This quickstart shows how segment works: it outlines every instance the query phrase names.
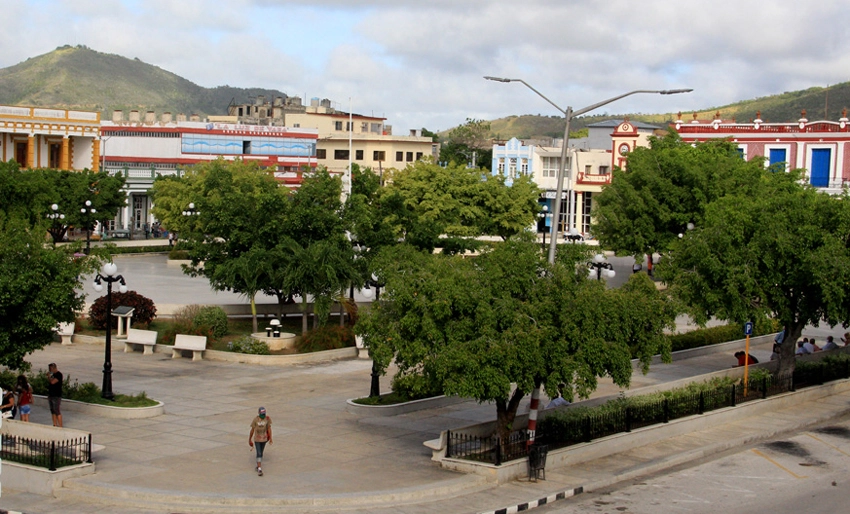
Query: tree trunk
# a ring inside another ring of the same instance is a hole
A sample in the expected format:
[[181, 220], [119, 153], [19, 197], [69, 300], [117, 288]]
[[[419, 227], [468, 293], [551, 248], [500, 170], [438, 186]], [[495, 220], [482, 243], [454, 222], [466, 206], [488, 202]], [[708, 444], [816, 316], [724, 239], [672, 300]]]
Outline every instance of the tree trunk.
[[503, 440], [507, 440], [513, 430], [513, 424], [520, 402], [526, 393], [517, 388], [513, 392], [509, 400], [500, 399], [496, 401], [497, 411], [497, 435]]
[[308, 309], [307, 298], [306, 294], [302, 294], [302, 335], [308, 331]]
[[255, 301], [255, 295], [251, 295], [250, 300], [251, 309], [252, 315], [252, 332], [257, 334], [258, 330], [258, 326], [257, 313]]
[[778, 374], [783, 375], [789, 373], [794, 373], [795, 365], [797, 342], [801, 337], [805, 324], [792, 322], [793, 323], [785, 323], [783, 326], [785, 333], [781, 344]]

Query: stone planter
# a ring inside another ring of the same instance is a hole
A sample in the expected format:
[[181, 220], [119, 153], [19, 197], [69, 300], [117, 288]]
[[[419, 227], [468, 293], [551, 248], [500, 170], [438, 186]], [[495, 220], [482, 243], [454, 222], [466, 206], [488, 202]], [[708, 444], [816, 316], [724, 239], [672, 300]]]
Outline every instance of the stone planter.
[[257, 333], [252, 333], [251, 336], [255, 340], [266, 343], [270, 350], [275, 351], [294, 348], [295, 345], [296, 335], [292, 333], [280, 333], [279, 337], [268, 336], [266, 332], [259, 332]]
[[441, 395], [439, 396], [390, 405], [363, 405], [354, 402], [354, 399], [347, 400], [346, 410], [351, 413], [360, 415], [380, 417], [391, 416], [428, 409], [438, 408], [465, 402], [471, 400], [468, 398]]
[[[61, 407], [63, 412], [72, 412], [92, 415], [105, 418], [118, 419], [142, 419], [155, 417], [164, 414], [164, 403], [157, 401], [157, 405], [146, 407], [119, 407], [95, 404], [65, 399], [63, 397]], [[37, 408], [49, 409], [47, 397], [39, 395], [33, 395], [33, 403]]]

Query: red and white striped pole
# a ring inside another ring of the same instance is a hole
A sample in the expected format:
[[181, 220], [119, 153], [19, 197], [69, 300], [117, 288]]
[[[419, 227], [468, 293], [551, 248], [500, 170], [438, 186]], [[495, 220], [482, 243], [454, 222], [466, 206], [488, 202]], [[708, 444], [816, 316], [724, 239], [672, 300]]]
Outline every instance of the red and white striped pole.
[[537, 417], [538, 413], [540, 389], [537, 387], [532, 390], [528, 424], [528, 437], [527, 444], [529, 448], [535, 441]]

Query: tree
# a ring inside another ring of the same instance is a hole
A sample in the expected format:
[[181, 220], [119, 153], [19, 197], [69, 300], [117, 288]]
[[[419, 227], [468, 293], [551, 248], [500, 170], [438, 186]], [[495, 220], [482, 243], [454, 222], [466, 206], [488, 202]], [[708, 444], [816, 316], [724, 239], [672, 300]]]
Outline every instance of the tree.
[[[627, 386], [631, 375], [631, 349], [647, 364], [652, 354], [670, 354], [662, 330], [672, 324], [675, 312], [643, 273], [631, 276], [629, 284], [620, 290], [606, 290], [602, 283], [586, 280], [586, 269], [576, 265], [587, 255], [561, 255], [553, 266], [547, 264], [530, 234], [524, 238], [513, 238], [472, 259], [432, 254], [403, 245], [386, 249], [377, 259], [378, 274], [386, 281], [386, 291], [379, 302], [358, 320], [356, 329], [363, 337], [380, 372], [384, 372], [392, 360], [398, 367], [396, 380], [419, 373], [439, 384], [445, 393], [496, 402], [499, 436], [509, 435], [521, 398], [541, 384], [549, 391], [556, 391], [559, 382], [572, 385], [565, 394], [586, 397], [596, 386], [597, 376], [611, 376], [618, 385]], [[639, 303], [640, 309], [623, 308]]]
[[479, 224], [481, 233], [498, 236], [505, 240], [525, 231], [533, 224], [540, 207], [538, 201], [540, 190], [529, 175], [523, 175], [515, 179], [511, 186], [506, 186], [503, 175], [487, 175], [477, 199], [477, 204], [481, 212]]
[[470, 163], [472, 167], [488, 167], [492, 161], [492, 141], [489, 135], [490, 131], [490, 123], [486, 121], [468, 118], [465, 123], [451, 130], [441, 148], [440, 161], [446, 163], [452, 163], [465, 166]]
[[780, 321], [786, 333], [781, 348], [780, 373], [793, 371], [795, 362], [795, 344], [808, 324], [848, 325], [850, 298], [846, 286], [850, 281], [850, 196], [832, 197], [802, 183], [802, 175], [797, 169], [788, 173], [763, 170], [757, 189], [728, 195], [711, 202], [706, 208], [700, 223], [679, 242], [675, 243], [673, 253], [659, 265], [658, 274], [685, 303], [696, 320], [701, 322], [713, 316], [741, 323], [770, 315]]
[[10, 218], [0, 213], [0, 364], [16, 370], [26, 366], [24, 359], [26, 355], [51, 343], [57, 323], [74, 321], [76, 312], [82, 309], [84, 296], [77, 292], [80, 285], [78, 277], [92, 271], [97, 263], [92, 259], [75, 259], [72, 248], [44, 246], [44, 225], [30, 226], [27, 220]]
[[637, 257], [656, 252], [665, 253], [678, 239], [678, 234], [684, 233], [689, 223], [699, 226], [706, 206], [714, 200], [729, 193], [750, 190], [758, 181], [763, 168], [758, 162], [745, 162], [740, 156], [735, 145], [728, 141], [712, 141], [693, 146], [682, 142], [674, 131], [662, 138], [650, 138], [649, 148], [637, 147], [629, 156], [626, 171], [615, 167], [611, 184], [605, 187], [600, 195], [595, 195], [596, 205], [593, 215], [594, 223], [592, 231], [602, 246], [618, 253]]

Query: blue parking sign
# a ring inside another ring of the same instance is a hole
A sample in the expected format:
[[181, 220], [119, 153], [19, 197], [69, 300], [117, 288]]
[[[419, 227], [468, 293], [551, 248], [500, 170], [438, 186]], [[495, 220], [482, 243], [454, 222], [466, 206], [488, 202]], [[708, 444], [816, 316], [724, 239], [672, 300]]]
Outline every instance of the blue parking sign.
[[753, 322], [746, 322], [745, 325], [745, 335], [750, 337], [753, 333]]

